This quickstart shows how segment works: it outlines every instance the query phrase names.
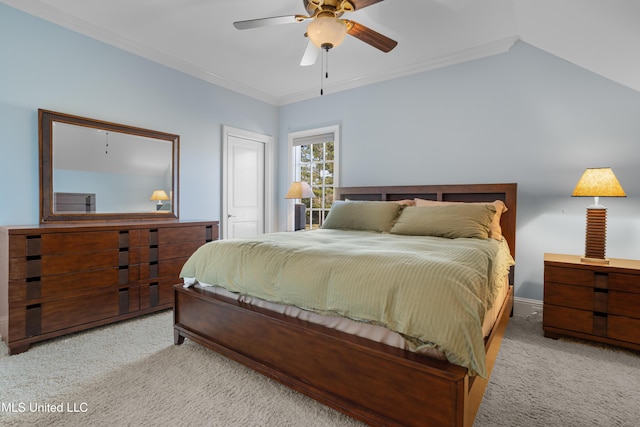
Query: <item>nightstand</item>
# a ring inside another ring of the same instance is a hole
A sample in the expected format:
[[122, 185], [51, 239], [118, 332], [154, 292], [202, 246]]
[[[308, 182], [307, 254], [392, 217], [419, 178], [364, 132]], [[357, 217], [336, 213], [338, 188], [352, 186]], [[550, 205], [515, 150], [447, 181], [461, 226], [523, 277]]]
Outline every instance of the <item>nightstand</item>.
[[610, 259], [609, 265], [582, 263], [579, 256], [554, 254], [544, 254], [544, 293], [543, 328], [545, 336], [556, 339], [564, 335], [628, 348], [640, 351], [640, 260]]

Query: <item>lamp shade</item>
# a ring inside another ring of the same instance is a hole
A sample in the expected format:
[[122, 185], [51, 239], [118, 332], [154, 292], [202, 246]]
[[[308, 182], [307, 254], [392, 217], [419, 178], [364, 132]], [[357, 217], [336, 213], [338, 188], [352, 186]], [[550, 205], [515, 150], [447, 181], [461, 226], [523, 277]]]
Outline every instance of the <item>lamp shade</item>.
[[303, 181], [297, 181], [292, 183], [285, 197], [287, 199], [293, 199], [312, 198], [314, 195], [308, 183]]
[[330, 16], [319, 16], [307, 25], [307, 35], [313, 44], [320, 48], [334, 48], [341, 44], [347, 33], [347, 25], [343, 20]]
[[580, 179], [571, 196], [578, 197], [627, 197], [619, 182], [610, 167], [606, 168], [587, 168]]
[[167, 194], [164, 190], [155, 190], [152, 195], [151, 194], [150, 200], [155, 201], [160, 201], [169, 200], [169, 198]]

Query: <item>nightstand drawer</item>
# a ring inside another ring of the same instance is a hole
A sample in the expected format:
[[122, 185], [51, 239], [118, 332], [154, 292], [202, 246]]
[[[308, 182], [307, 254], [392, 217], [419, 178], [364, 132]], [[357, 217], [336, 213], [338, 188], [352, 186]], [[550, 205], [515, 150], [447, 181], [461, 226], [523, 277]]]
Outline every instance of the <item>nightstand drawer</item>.
[[594, 334], [594, 317], [593, 312], [576, 309], [561, 307], [545, 304], [543, 311], [543, 325], [561, 329], [589, 334]]
[[640, 319], [634, 319], [622, 316], [612, 316], [614, 315], [608, 317], [608, 329], [607, 334], [609, 338], [617, 340], [624, 341], [636, 344], [640, 344]]
[[553, 282], [581, 286], [594, 287], [594, 272], [582, 269], [568, 268], [552, 266], [546, 266], [544, 270], [544, 278], [545, 282]]
[[[640, 319], [640, 293], [630, 293], [626, 292], [610, 291], [608, 297], [608, 313]], [[640, 335], [636, 338], [640, 341]]]
[[590, 311], [594, 311], [594, 289], [589, 287], [570, 285], [560, 284], [552, 282], [546, 282], [544, 288], [544, 303], [559, 306], [568, 307]]
[[609, 289], [613, 289], [623, 291], [639, 294], [640, 292], [640, 278], [638, 275], [628, 274], [614, 273], [609, 274]]

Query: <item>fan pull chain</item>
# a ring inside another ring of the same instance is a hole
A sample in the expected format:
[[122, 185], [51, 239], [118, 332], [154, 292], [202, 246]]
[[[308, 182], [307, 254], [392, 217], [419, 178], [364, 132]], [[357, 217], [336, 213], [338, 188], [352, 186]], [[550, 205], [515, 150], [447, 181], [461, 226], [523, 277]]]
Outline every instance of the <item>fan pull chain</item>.
[[321, 53], [321, 85], [320, 94], [322, 97], [323, 93], [324, 75], [324, 63], [325, 59], [324, 54], [324, 49]]
[[328, 75], [329, 61], [329, 48], [326, 48], [326, 63], [325, 74], [325, 78], [328, 79]]
[[323, 85], [325, 79], [328, 79], [328, 56], [330, 47], [326, 46], [325, 48], [324, 45], [322, 50], [321, 71], [321, 88], [320, 93], [321, 97], [324, 94]]

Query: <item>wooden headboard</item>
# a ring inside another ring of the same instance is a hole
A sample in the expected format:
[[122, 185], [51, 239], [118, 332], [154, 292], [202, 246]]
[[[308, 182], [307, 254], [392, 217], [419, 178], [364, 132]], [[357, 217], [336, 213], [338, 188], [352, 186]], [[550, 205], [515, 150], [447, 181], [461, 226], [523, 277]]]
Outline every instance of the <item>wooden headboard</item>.
[[[476, 184], [440, 185], [390, 186], [356, 187], [338, 187], [335, 191], [335, 199], [391, 201], [419, 198], [429, 200], [459, 202], [491, 202], [497, 200], [501, 200], [507, 205], [508, 211], [502, 214], [501, 221], [502, 233], [508, 244], [512, 255], [515, 260], [516, 240], [517, 185], [517, 183], [507, 183], [503, 184]], [[511, 283], [513, 283], [513, 268], [511, 274]]]

